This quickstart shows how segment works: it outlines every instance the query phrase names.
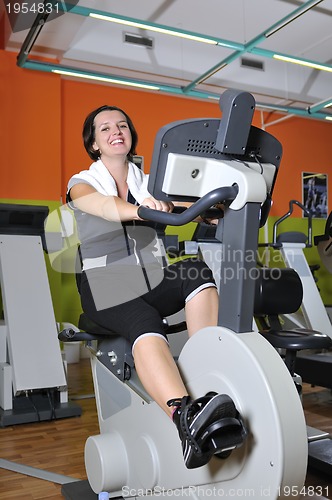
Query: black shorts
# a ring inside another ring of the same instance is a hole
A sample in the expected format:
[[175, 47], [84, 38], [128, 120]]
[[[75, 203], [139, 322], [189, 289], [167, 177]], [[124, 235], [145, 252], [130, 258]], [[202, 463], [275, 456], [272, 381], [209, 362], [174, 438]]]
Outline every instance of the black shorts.
[[83, 272], [80, 287], [82, 307], [87, 316], [101, 326], [128, 339], [132, 346], [138, 337], [144, 334], [158, 334], [166, 337], [162, 319], [183, 309], [186, 302], [202, 289], [209, 287], [215, 287], [215, 282], [210, 268], [202, 261], [196, 258], [183, 260], [164, 268], [161, 280], [151, 290], [141, 294], [136, 292], [131, 285], [126, 285], [128, 289], [128, 301], [123, 300], [110, 307], [105, 307], [106, 302], [101, 308], [96, 306], [92, 290], [97, 289], [103, 297], [112, 295], [116, 298], [123, 294], [123, 282], [116, 281], [113, 274], [112, 279], [108, 279], [107, 266], [93, 269]]

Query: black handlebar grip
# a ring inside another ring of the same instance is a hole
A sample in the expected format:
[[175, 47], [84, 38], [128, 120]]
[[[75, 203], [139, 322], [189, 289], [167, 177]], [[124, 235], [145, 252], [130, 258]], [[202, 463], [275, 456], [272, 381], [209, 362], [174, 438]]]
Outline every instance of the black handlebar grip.
[[148, 208], [148, 207], [141, 205], [138, 209], [138, 216], [143, 219], [167, 225], [178, 226], [184, 225], [192, 221], [216, 204], [225, 202], [227, 200], [234, 200], [238, 192], [238, 186], [230, 186], [218, 188], [208, 193], [198, 200], [192, 205], [180, 213], [169, 212], [165, 212]]

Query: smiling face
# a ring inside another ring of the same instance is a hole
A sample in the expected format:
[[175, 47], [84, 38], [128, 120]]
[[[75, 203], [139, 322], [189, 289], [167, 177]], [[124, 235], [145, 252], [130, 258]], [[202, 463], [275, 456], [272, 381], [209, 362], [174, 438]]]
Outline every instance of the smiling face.
[[95, 140], [93, 144], [93, 149], [100, 152], [100, 159], [122, 156], [125, 160], [131, 148], [132, 142], [132, 137], [127, 120], [124, 114], [117, 110], [105, 110], [96, 115], [94, 120], [95, 136]]

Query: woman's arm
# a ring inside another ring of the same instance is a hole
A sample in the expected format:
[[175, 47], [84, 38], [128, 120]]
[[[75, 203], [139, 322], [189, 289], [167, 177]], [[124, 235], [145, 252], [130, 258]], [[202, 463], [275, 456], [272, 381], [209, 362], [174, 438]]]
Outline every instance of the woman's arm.
[[[106, 196], [98, 192], [91, 186], [85, 183], [74, 184], [70, 191], [70, 196], [75, 206], [82, 211], [102, 218], [111, 221], [118, 221], [141, 220], [137, 214], [138, 206], [132, 204], [124, 200], [117, 196]], [[159, 201], [152, 197], [150, 197], [143, 200], [142, 205], [148, 206], [150, 208], [170, 212], [173, 208], [173, 204]]]

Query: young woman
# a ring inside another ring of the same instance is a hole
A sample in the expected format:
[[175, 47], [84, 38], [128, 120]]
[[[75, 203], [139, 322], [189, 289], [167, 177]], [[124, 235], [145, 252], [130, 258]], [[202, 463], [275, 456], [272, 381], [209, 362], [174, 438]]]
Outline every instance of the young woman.
[[88, 114], [83, 127], [83, 138], [86, 151], [94, 162], [89, 168], [73, 176], [68, 183], [68, 201], [75, 212], [80, 240], [83, 269], [80, 292], [83, 310], [96, 323], [125, 337], [131, 342], [136, 370], [143, 385], [152, 398], [172, 417], [179, 431], [186, 467], [193, 468], [206, 464], [213, 455], [212, 451], [200, 448], [197, 444], [200, 437], [210, 424], [224, 416], [233, 418], [237, 412], [229, 396], [210, 393], [195, 401], [190, 398], [170, 351], [164, 329], [163, 318], [184, 308], [189, 336], [204, 327], [217, 325], [218, 299], [216, 286], [210, 270], [202, 261], [190, 259], [165, 267], [158, 257], [154, 230], [146, 226], [137, 215], [138, 206], [142, 204], [154, 209], [168, 212], [173, 210], [173, 204], [154, 199], [147, 190], [147, 177], [132, 161], [136, 148], [138, 137], [132, 121], [123, 110], [112, 106], [103, 106]]

